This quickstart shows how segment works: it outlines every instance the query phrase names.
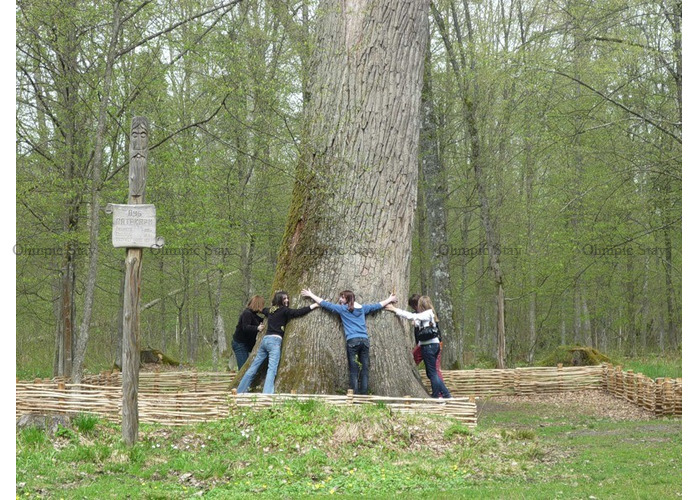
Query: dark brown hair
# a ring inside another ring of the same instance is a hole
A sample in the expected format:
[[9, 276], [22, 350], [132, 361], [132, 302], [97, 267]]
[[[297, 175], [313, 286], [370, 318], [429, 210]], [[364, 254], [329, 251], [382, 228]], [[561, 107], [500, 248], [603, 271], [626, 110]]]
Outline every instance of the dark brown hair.
[[417, 311], [418, 303], [419, 300], [421, 296], [420, 294], [414, 293], [408, 300], [408, 306]]
[[345, 290], [341, 292], [340, 293], [340, 297], [343, 297], [346, 301], [347, 307], [348, 305], [348, 311], [353, 313], [354, 309], [355, 296], [352, 290]]
[[284, 297], [289, 295], [288, 294], [285, 290], [280, 290], [275, 292], [272, 302], [272, 306], [280, 307], [284, 306]]

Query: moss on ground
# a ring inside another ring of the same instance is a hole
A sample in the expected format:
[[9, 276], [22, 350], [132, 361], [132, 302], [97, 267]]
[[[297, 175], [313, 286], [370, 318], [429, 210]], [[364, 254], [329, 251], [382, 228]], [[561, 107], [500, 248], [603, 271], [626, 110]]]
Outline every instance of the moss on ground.
[[583, 346], [559, 346], [538, 362], [536, 366], [556, 366], [560, 363], [564, 366], [594, 366], [603, 363], [610, 363], [611, 359], [606, 355], [591, 347]]

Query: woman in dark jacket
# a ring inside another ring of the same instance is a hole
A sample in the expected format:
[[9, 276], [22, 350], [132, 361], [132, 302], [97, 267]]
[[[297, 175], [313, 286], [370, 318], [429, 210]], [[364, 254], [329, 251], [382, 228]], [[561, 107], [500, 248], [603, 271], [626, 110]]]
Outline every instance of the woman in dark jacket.
[[289, 308], [289, 298], [286, 291], [277, 291], [274, 296], [271, 307], [267, 315], [267, 328], [256, 355], [240, 382], [236, 392], [243, 393], [247, 392], [261, 364], [268, 358], [268, 366], [263, 389], [263, 394], [274, 394], [274, 384], [281, 353], [281, 347], [286, 325], [291, 319], [303, 316], [319, 306], [315, 304], [297, 309]]
[[232, 340], [232, 348], [236, 358], [239, 371], [247, 360], [256, 342], [258, 332], [262, 331], [264, 317], [261, 315], [268, 311], [263, 309], [264, 305], [264, 298], [259, 295], [254, 295], [247, 304], [246, 308], [240, 315]]

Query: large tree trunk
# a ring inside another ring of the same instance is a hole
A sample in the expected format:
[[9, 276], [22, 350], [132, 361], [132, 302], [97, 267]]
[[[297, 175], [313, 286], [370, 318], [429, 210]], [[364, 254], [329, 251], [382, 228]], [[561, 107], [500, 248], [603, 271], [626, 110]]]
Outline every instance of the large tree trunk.
[[[428, 1], [349, 1], [341, 5], [329, 0], [319, 5], [319, 23], [309, 85], [311, 95], [308, 108], [306, 136], [273, 288], [289, 291], [293, 307], [302, 305], [298, 292], [307, 286], [323, 297], [335, 299], [341, 289], [354, 289], [361, 304], [385, 299], [394, 289], [403, 305], [408, 297], [410, 252], [416, 196], [418, 135], [424, 58], [428, 32]], [[286, 330], [276, 388], [278, 392], [321, 393], [346, 392], [348, 383], [345, 341], [339, 319], [322, 310], [291, 321]], [[366, 319], [370, 338], [370, 390], [373, 394], [426, 396], [411, 357], [412, 335], [409, 324], [390, 313], [380, 312]]]

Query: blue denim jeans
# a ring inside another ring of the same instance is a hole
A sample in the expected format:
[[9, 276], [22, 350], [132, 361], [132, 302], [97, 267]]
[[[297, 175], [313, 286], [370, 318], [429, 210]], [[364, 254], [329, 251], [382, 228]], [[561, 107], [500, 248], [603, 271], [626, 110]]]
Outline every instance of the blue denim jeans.
[[252, 349], [250, 351], [246, 344], [238, 342], [234, 340], [232, 342], [232, 348], [234, 352], [238, 366], [238, 370], [241, 370], [248, 358]]
[[280, 359], [281, 352], [282, 338], [274, 335], [266, 335], [263, 338], [255, 358], [241, 380], [237, 389], [238, 394], [247, 392], [261, 364], [268, 358], [268, 367], [262, 394], [274, 394], [274, 383]]
[[438, 357], [440, 352], [440, 343], [430, 343], [432, 344], [421, 345], [421, 351], [428, 379], [430, 380], [432, 392], [431, 397], [436, 398], [440, 396], [447, 398], [451, 398], [452, 397], [448, 389], [438, 375], [437, 366]]
[[[346, 346], [349, 370], [349, 385], [355, 394], [367, 395], [368, 391], [369, 371], [370, 366], [369, 359], [369, 351], [370, 345], [369, 338], [354, 338], [347, 341]], [[358, 356], [361, 367], [358, 366], [357, 359]], [[359, 372], [359, 391], [358, 388], [358, 370]]]

